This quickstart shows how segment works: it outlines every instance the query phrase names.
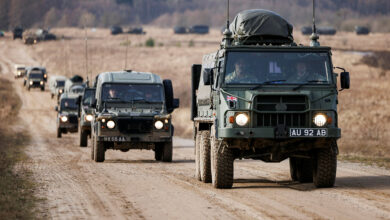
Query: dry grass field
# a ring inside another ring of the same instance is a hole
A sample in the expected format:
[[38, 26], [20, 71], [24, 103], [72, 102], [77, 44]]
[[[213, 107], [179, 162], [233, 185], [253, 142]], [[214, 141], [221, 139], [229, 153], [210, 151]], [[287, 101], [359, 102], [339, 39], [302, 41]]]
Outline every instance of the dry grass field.
[[[339, 33], [335, 36], [321, 36], [320, 41], [322, 46], [330, 46], [334, 48], [333, 55], [334, 65], [343, 67], [351, 72], [351, 89], [339, 92], [339, 125], [342, 129], [342, 138], [339, 142], [341, 153], [356, 158], [360, 156], [367, 156], [384, 159], [390, 158], [390, 85], [390, 72], [369, 66], [361, 62], [364, 52], [390, 50], [390, 34], [372, 34], [365, 36], [357, 36], [352, 33]], [[107, 29], [88, 30], [88, 71], [92, 77], [101, 72], [115, 70], [121, 70], [125, 68], [126, 41], [129, 43], [127, 65], [127, 69], [142, 71], [149, 71], [160, 75], [164, 78], [172, 79], [175, 91], [175, 95], [181, 99], [181, 108], [174, 113], [174, 120], [176, 135], [190, 138], [192, 130], [192, 124], [189, 119], [190, 109], [190, 69], [192, 64], [201, 63], [202, 55], [218, 50], [221, 37], [219, 30], [212, 30], [209, 35], [174, 35], [171, 29], [165, 29], [153, 27], [145, 27], [147, 35], [122, 35], [112, 36]], [[70, 28], [52, 30], [59, 36], [64, 36], [63, 40], [42, 43], [32, 46], [26, 46], [26, 51], [40, 64], [46, 66], [50, 74], [70, 76], [77, 73], [86, 77], [84, 31], [80, 29]], [[298, 33], [294, 36], [298, 44], [309, 44], [308, 36], [303, 36]], [[145, 41], [150, 38], [154, 39], [155, 47], [145, 47]]]

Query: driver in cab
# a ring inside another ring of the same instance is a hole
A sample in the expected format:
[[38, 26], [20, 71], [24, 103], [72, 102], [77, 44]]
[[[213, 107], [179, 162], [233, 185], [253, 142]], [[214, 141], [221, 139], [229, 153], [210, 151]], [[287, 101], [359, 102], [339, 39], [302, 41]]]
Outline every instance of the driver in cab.
[[245, 63], [244, 59], [240, 58], [242, 59], [238, 59], [236, 63], [234, 65], [234, 71], [227, 74], [227, 75], [225, 78], [225, 82], [229, 84], [234, 83], [250, 83], [254, 80], [248, 72], [244, 70], [245, 68]]

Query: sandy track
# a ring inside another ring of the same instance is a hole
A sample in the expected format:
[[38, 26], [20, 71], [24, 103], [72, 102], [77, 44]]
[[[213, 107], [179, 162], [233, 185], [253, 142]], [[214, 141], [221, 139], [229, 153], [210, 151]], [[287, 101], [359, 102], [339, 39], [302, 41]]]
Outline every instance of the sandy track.
[[[95, 163], [90, 160], [90, 148], [78, 148], [78, 134], [65, 134], [61, 140], [56, 138], [55, 113], [53, 109], [55, 105], [48, 92], [41, 92], [35, 89], [28, 93], [21, 85], [21, 80], [15, 80], [14, 86], [23, 101], [18, 128], [24, 127], [29, 130], [32, 137], [31, 143], [28, 147], [28, 154], [31, 158], [30, 166], [40, 186], [39, 195], [47, 198], [47, 211], [50, 218], [61, 219], [186, 219], [390, 219], [390, 172], [387, 170], [349, 163], [339, 162], [336, 186], [330, 189], [316, 189], [310, 184], [299, 184], [290, 181], [289, 174], [288, 161], [278, 164], [269, 164], [257, 161], [245, 160], [235, 162], [235, 178], [232, 190], [218, 190], [195, 180], [194, 175], [193, 141], [178, 138], [174, 138], [174, 148], [173, 163], [154, 162], [154, 155], [152, 151], [130, 151], [126, 153], [107, 150], [105, 163]], [[38, 64], [25, 53], [26, 47], [19, 42], [7, 40], [0, 42], [0, 51], [4, 51], [5, 56], [0, 57], [1, 72], [5, 77], [12, 78], [11, 72], [14, 63]]]

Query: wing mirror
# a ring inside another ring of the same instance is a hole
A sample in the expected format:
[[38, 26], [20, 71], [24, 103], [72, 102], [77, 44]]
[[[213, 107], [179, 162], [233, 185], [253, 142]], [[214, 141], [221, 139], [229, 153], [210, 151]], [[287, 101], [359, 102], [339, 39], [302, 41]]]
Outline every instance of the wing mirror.
[[344, 72], [346, 71], [342, 72], [340, 78], [341, 90], [348, 89], [350, 88], [350, 77], [349, 72]]
[[176, 108], [174, 109], [179, 108], [180, 102], [180, 100], [175, 98], [173, 101], [173, 108]]
[[203, 79], [204, 85], [211, 85], [211, 84], [213, 81], [213, 69], [204, 69], [203, 72]]

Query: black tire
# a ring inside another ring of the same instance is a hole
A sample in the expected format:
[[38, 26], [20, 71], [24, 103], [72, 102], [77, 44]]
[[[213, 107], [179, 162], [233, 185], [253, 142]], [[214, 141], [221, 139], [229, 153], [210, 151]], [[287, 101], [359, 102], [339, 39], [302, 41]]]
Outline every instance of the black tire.
[[160, 161], [162, 160], [163, 144], [164, 143], [156, 143], [155, 145], [155, 149], [154, 151], [155, 155], [155, 159], [156, 161]]
[[60, 128], [57, 128], [57, 138], [61, 138], [62, 137], [62, 133]]
[[163, 80], [164, 89], [165, 95], [165, 99], [167, 110], [168, 113], [172, 113], [174, 109], [173, 106], [173, 98], [174, 100], [173, 88], [171, 80]]
[[92, 137], [92, 141], [91, 152], [91, 159], [94, 160], [94, 155], [95, 141], [95, 137]]
[[29, 87], [28, 85], [27, 90], [30, 91], [30, 86]]
[[45, 87], [41, 87], [41, 91], [44, 91], [45, 89]]
[[201, 181], [200, 166], [200, 133], [201, 132], [197, 133], [195, 140], [195, 167], [196, 165], [195, 174], [195, 178], [199, 181]]
[[51, 94], [51, 99], [55, 98], [54, 97], [54, 94]]
[[215, 188], [226, 189], [231, 188], [233, 184], [234, 168], [234, 157], [233, 150], [227, 147], [225, 147], [219, 151], [219, 147], [220, 143], [212, 137], [211, 140], [211, 166], [212, 180], [212, 184]]
[[313, 179], [314, 185], [318, 188], [333, 187], [335, 182], [336, 177], [337, 163], [337, 145], [336, 141], [332, 141], [331, 146], [328, 148], [322, 149], [318, 149], [316, 152], [315, 159], [313, 165]]
[[200, 132], [199, 153], [199, 165], [201, 181], [205, 183], [210, 183], [212, 182], [211, 169], [210, 148], [210, 131], [202, 131]]
[[296, 170], [297, 180], [301, 183], [309, 183], [313, 182], [313, 176], [312, 159], [300, 158], [296, 158]]
[[290, 170], [290, 174], [292, 181], [298, 181], [297, 172], [296, 158], [291, 158], [290, 156], [289, 160]]
[[163, 146], [162, 155], [162, 161], [165, 162], [172, 162], [172, 153], [173, 155], [172, 148], [173, 150], [172, 142], [165, 142]]
[[80, 134], [80, 147], [86, 147], [88, 144], [88, 134], [85, 130], [84, 132], [83, 129], [79, 128]]
[[94, 145], [94, 161], [97, 162], [104, 162], [105, 158], [105, 152], [104, 143], [99, 141], [98, 142], [95, 136]]

